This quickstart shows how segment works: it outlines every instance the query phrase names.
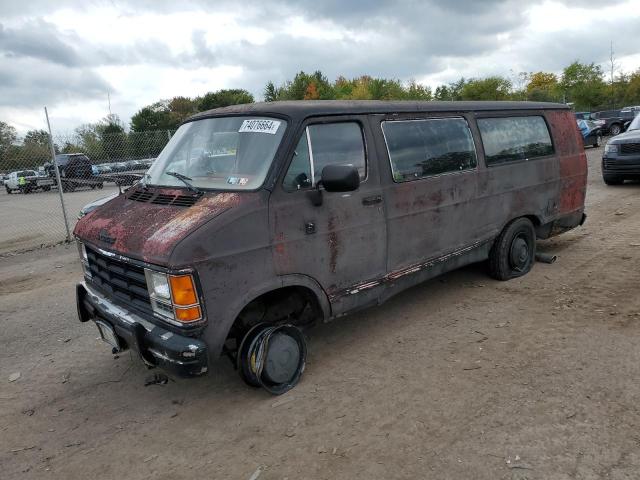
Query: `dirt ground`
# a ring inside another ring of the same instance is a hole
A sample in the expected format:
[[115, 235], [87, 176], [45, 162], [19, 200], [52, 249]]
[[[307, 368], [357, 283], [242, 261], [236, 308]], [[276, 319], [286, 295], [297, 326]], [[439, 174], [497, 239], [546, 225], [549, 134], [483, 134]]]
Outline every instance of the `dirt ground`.
[[482, 265], [465, 268], [405, 292], [384, 305], [320, 327], [310, 333], [308, 367], [299, 386], [280, 398], [245, 386], [227, 362], [207, 377], [144, 387], [144, 378], [151, 373], [127, 353], [114, 360], [92, 324], [79, 324], [74, 303], [74, 285], [81, 275], [75, 246], [62, 246], [0, 259], [0, 477], [7, 480], [27, 478], [84, 479], [357, 479], [431, 478], [442, 479], [638, 479], [640, 473], [640, 183], [608, 188], [602, 182], [599, 167], [601, 149], [588, 151], [590, 170], [587, 225], [554, 240], [539, 243], [539, 249], [559, 255], [554, 265], [537, 264], [528, 276], [507, 282], [489, 280]]

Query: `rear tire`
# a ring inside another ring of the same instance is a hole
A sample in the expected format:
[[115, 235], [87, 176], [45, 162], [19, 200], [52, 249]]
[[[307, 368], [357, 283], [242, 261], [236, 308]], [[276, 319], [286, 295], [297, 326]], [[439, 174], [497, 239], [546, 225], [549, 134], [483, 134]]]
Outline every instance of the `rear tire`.
[[489, 254], [489, 273], [491, 277], [503, 281], [522, 276], [529, 272], [533, 265], [535, 259], [536, 241], [536, 236], [533, 223], [527, 218], [518, 218], [507, 225], [496, 239]]
[[612, 136], [616, 136], [620, 134], [622, 130], [621, 125], [618, 124], [614, 124], [610, 126], [609, 131]]
[[7, 194], [11, 194], [12, 192], [12, 191], [9, 187], [5, 185], [5, 187]]
[[624, 179], [618, 176], [607, 175], [603, 175], [604, 184], [613, 186], [614, 185], [621, 185], [624, 183]]

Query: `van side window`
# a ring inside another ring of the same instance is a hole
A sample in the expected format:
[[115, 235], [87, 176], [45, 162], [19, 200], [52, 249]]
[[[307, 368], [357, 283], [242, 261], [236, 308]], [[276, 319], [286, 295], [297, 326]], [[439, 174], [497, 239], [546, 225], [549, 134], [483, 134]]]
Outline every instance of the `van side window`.
[[490, 166], [515, 161], [526, 160], [553, 154], [554, 150], [547, 125], [542, 116], [524, 116], [520, 117], [482, 118], [477, 120], [485, 152], [486, 163]]
[[474, 142], [466, 120], [462, 118], [433, 118], [435, 119], [386, 121], [382, 123], [383, 131], [389, 154], [394, 182], [401, 182], [409, 181], [428, 176], [476, 168], [477, 162]]
[[351, 165], [358, 169], [361, 179], [366, 178], [366, 171], [365, 150], [363, 136], [360, 125], [355, 122], [341, 122], [326, 124], [316, 124], [308, 126], [303, 133], [296, 148], [292, 161], [284, 179], [283, 186], [287, 192], [312, 187], [320, 180], [323, 168], [328, 165]]

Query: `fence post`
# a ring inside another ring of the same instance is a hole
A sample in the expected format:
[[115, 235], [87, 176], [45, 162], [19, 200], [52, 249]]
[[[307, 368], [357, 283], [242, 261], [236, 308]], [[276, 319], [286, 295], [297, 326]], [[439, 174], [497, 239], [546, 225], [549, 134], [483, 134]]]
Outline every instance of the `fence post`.
[[60, 173], [56, 159], [55, 149], [53, 139], [47, 108], [44, 107], [46, 117], [49, 134], [50, 145], [52, 161], [53, 163], [56, 175], [58, 189], [67, 236], [65, 241], [70, 242], [71, 236], [68, 222], [64, 200], [63, 191], [63, 187], [61, 181]]

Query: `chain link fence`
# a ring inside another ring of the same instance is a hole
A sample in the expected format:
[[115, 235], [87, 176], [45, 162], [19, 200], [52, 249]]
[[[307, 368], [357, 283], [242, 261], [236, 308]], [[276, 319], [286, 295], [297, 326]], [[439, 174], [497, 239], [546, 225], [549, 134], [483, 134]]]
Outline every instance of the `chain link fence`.
[[38, 131], [0, 151], [0, 256], [59, 243], [69, 239], [63, 211], [66, 211], [68, 230], [72, 232], [81, 210], [84, 206], [118, 193], [140, 179], [170, 139], [174, 132], [170, 130], [141, 132], [105, 131], [99, 132], [94, 129], [80, 129], [71, 135], [53, 135], [54, 163], [50, 135], [45, 131]]

